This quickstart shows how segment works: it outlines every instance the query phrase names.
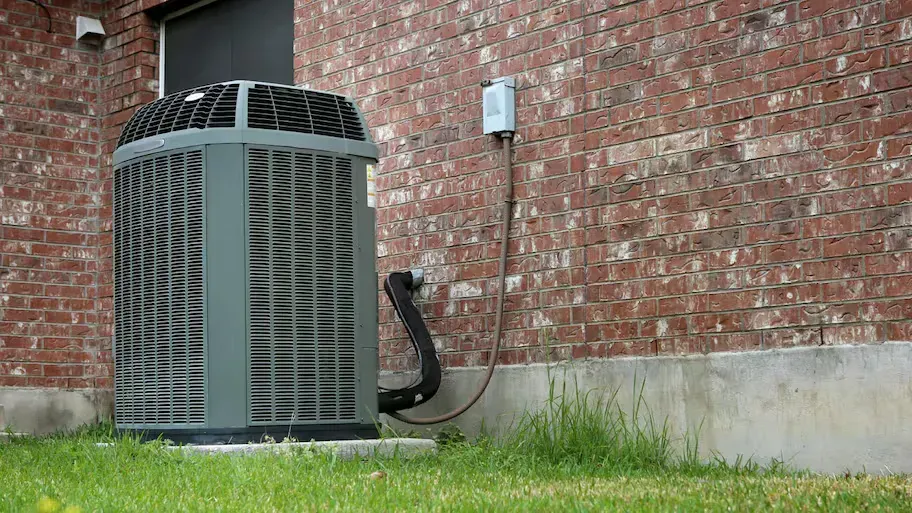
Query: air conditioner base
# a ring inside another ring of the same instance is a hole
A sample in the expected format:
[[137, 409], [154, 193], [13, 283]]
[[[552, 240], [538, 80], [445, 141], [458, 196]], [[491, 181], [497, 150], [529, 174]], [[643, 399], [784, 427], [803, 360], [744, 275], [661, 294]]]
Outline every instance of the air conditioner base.
[[[164, 449], [206, 454], [225, 454], [248, 455], [266, 452], [296, 454], [305, 453], [331, 453], [343, 459], [349, 459], [380, 456], [385, 457], [397, 456], [402, 457], [412, 457], [437, 453], [437, 445], [434, 440], [409, 438], [389, 438], [376, 440], [348, 440], [301, 442], [260, 443], [211, 445], [164, 445]], [[113, 447], [117, 443], [97, 443], [101, 447]]]

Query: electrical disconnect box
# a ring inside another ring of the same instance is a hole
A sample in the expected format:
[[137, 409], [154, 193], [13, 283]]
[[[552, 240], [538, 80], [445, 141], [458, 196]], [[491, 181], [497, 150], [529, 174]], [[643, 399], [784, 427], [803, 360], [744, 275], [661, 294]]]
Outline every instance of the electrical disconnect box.
[[484, 134], [501, 134], [507, 132], [515, 132], [515, 80], [511, 77], [503, 77], [483, 82], [483, 128]]

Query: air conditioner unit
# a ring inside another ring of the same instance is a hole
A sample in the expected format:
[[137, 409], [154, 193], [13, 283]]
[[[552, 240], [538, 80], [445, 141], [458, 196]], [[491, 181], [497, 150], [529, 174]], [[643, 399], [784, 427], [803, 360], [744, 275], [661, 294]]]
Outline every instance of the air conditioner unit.
[[115, 420], [118, 429], [185, 442], [244, 441], [291, 436], [300, 439], [376, 437], [377, 397], [377, 289], [372, 174], [379, 153], [354, 102], [344, 96], [272, 84], [235, 80], [169, 95], [140, 108], [125, 126], [114, 154], [114, 316]]

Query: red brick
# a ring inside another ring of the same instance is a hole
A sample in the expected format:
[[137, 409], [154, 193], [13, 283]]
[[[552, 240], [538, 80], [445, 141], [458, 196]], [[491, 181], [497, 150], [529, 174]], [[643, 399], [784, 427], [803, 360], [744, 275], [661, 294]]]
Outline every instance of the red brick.
[[636, 300], [623, 302], [613, 303], [610, 308], [611, 315], [616, 319], [622, 320], [655, 316], [657, 312], [657, 304], [655, 300]]
[[609, 148], [609, 163], [614, 164], [647, 158], [655, 155], [655, 141], [642, 141], [616, 146]]
[[898, 276], [885, 280], [885, 290], [884, 295], [889, 296], [900, 296], [907, 295], [912, 285], [912, 276], [908, 275], [904, 275], [902, 276]]
[[887, 142], [887, 158], [891, 159], [905, 156], [912, 155], [912, 137], [901, 137], [903, 138], [892, 139]]
[[858, 209], [859, 208], [870, 208], [880, 206], [884, 206], [887, 204], [886, 189], [879, 187], [874, 188], [860, 189], [851, 189], [826, 195], [821, 197], [821, 205], [824, 213], [832, 213]]
[[892, 253], [885, 255], [873, 255], [865, 258], [865, 262], [866, 274], [872, 275], [897, 274], [912, 271], [912, 253]]
[[809, 105], [811, 101], [811, 97], [807, 88], [803, 88], [774, 94], [753, 99], [754, 113], [760, 115], [794, 109]]
[[770, 245], [764, 248], [765, 251], [764, 262], [770, 264], [820, 258], [821, 256], [821, 242], [816, 240], [805, 240], [801, 241]]
[[838, 123], [879, 116], [884, 113], [885, 107], [883, 99], [878, 96], [874, 96], [825, 106], [825, 120], [829, 123]]
[[687, 335], [688, 331], [687, 319], [684, 317], [674, 317], [666, 319], [643, 321], [641, 328], [641, 336], [648, 337], [662, 337]]
[[790, 265], [779, 265], [749, 269], [746, 274], [745, 281], [746, 286], [753, 287], [795, 283], [801, 280], [801, 267], [796, 265], [788, 264]]
[[867, 162], [884, 159], [887, 152], [886, 144], [881, 141], [877, 142], [861, 143], [836, 148], [823, 150], [823, 155], [825, 163], [827, 167], [841, 167], [861, 164]]
[[656, 35], [660, 35], [680, 31], [684, 31], [685, 29], [701, 25], [706, 21], [706, 10], [705, 6], [699, 6], [695, 8], [681, 11], [673, 12], [656, 20]]
[[711, 129], [710, 136], [710, 145], [728, 144], [732, 142], [755, 138], [761, 136], [763, 132], [763, 125], [762, 120], [754, 119], [730, 124], [718, 126]]
[[865, 344], [877, 343], [885, 341], [886, 333], [883, 325], [877, 324], [863, 324], [850, 326], [828, 327], [822, 328], [822, 337], [824, 345]]
[[874, 70], [885, 66], [886, 62], [886, 52], [882, 49], [841, 56], [826, 62], [826, 71], [828, 77], [850, 75]]
[[752, 116], [752, 104], [750, 100], [745, 100], [725, 104], [720, 106], [704, 109], [700, 112], [701, 116], [701, 123], [703, 126], [720, 124], [746, 118]]
[[[822, 80], [824, 70], [822, 64], [816, 63], [780, 71], [767, 74], [767, 86], [769, 91], [792, 88], [801, 85], [812, 83]], [[827, 71], [833, 74], [829, 61]], [[847, 72], [841, 74], [851, 74]], [[831, 67], [836, 68], [835, 64]]]
[[908, 87], [912, 86], [912, 65], [907, 65], [875, 73], [872, 80], [873, 87], [873, 91], [878, 92]]
[[886, 19], [891, 20], [895, 20], [912, 16], [912, 7], [908, 2], [901, 0], [886, 0], [885, 7]]
[[902, 134], [912, 132], [912, 112], [907, 112], [895, 116], [883, 117], [864, 122], [864, 139], [868, 140], [873, 139], [879, 139]]
[[754, 76], [749, 78], [732, 82], [722, 85], [718, 85], [713, 88], [713, 97], [715, 101], [724, 101], [758, 94], [764, 91], [764, 85], [763, 77]]
[[692, 316], [690, 320], [693, 333], [711, 333], [741, 331], [744, 329], [744, 319], [742, 314], [738, 313], [729, 313], [717, 314], [700, 315]]
[[879, 5], [871, 4], [849, 11], [845, 11], [827, 16], [823, 18], [823, 31], [825, 35], [847, 32], [861, 27], [878, 24], [883, 21]]
[[897, 323], [891, 323], [887, 325], [887, 340], [891, 341], [904, 342], [912, 341], [912, 322], [901, 322]]
[[741, 60], [735, 60], [711, 66], [705, 67], [694, 71], [693, 76], [693, 82], [695, 86], [701, 86], [719, 82], [723, 82], [740, 78], [744, 76], [744, 62]]
[[820, 32], [820, 26], [818, 20], [810, 20], [785, 27], [776, 27], [766, 31], [749, 34], [739, 42], [739, 50], [742, 55], [789, 46], [804, 41], [817, 38]]
[[861, 141], [861, 123], [851, 123], [819, 129], [808, 132], [807, 137], [809, 147], [816, 149], [848, 144]]
[[763, 345], [764, 349], [772, 349], [807, 346], [817, 346], [822, 344], [822, 334], [820, 329], [810, 329], [801, 328], [797, 329], [782, 329], [763, 332]]
[[849, 255], [855, 255], [881, 252], [884, 248], [884, 233], [869, 233], [871, 234], [843, 236], [824, 240], [824, 257], [828, 258]]
[[784, 328], [802, 325], [802, 308], [790, 308], [784, 307], [777, 309], [754, 311], [745, 314], [746, 320], [746, 327], [750, 330], [760, 330]]
[[[867, 76], [853, 77], [820, 85], [816, 85], [811, 88], [811, 98], [814, 103], [834, 102], [840, 100], [868, 94], [874, 91], [871, 77]], [[885, 77], [884, 80], [890, 79], [890, 77]]]
[[806, 284], [804, 285], [795, 285], [764, 290], [764, 304], [768, 306], [794, 305], [798, 304], [819, 302], [822, 298], [820, 285], [816, 284]]
[[715, 312], [742, 310], [757, 308], [764, 306], [763, 291], [759, 290], [752, 290], [748, 291], [727, 292], [710, 294], [707, 295], [708, 307], [710, 311]]
[[836, 216], [824, 216], [812, 218], [803, 221], [802, 226], [804, 237], [824, 237], [859, 232], [861, 231], [861, 224], [862, 220], [859, 214], [850, 213]]
[[704, 88], [665, 96], [659, 99], [659, 113], [664, 114], [678, 112], [684, 110], [707, 105], [709, 102], [709, 88]]
[[656, 350], [658, 355], [686, 355], [706, 352], [706, 345], [703, 337], [688, 337], [681, 337], [665, 338], [657, 340], [657, 346]]
[[908, 45], [902, 45], [898, 46], [892, 47], [889, 50], [889, 61], [892, 65], [912, 62], [912, 48]]
[[714, 43], [727, 39], [739, 36], [740, 30], [739, 23], [735, 20], [722, 20], [722, 21], [704, 26], [693, 30], [690, 35], [692, 44], [698, 46]]
[[820, 126], [822, 123], [821, 109], [809, 109], [801, 111], [792, 112], [775, 116], [768, 119], [768, 134], [773, 135], [788, 132], [798, 131]]
[[[779, 68], [799, 64], [801, 55], [801, 49], [800, 45], [796, 45], [785, 48], [776, 49], [756, 55], [747, 56], [744, 60], [744, 66], [746, 74], [755, 74], [770, 71]], [[806, 48], [804, 54], [809, 54]], [[859, 48], [860, 46], [860, 36], [859, 38]]]
[[850, 8], [855, 6], [854, 0], [804, 0], [799, 3], [799, 12], [802, 19], [812, 18], [817, 17], [841, 10]]
[[866, 48], [873, 48], [877, 46], [886, 45], [907, 39], [908, 29], [905, 21], [901, 22], [889, 23], [870, 28], [864, 29], [864, 43]]
[[760, 333], [747, 333], [743, 334], [719, 335], [707, 336], [707, 350], [711, 352], [738, 351], [749, 351], [761, 349], [761, 343], [762, 339]]
[[[516, 234], [510, 266], [520, 288], [508, 295], [512, 317], [504, 363], [545, 361], [544, 333], [533, 325], [553, 322], [564, 345], [550, 351], [557, 358], [671, 354], [910, 339], [905, 303], [877, 298], [908, 296], [912, 231], [907, 225], [912, 144], [907, 113], [911, 110], [907, 9], [905, 1], [693, 2], [667, 0], [618, 5], [602, 0], [587, 3], [511, 2], [491, 8], [482, 2], [383, 2], [373, 10], [365, 3], [327, 10], [307, 4], [298, 5], [294, 64], [296, 81], [355, 95], [382, 147], [378, 231], [386, 252], [378, 264], [383, 271], [430, 261], [437, 280], [425, 309], [436, 333], [461, 332], [441, 339], [444, 366], [484, 363], [475, 338], [488, 327], [493, 306], [489, 298], [458, 299], [447, 313], [449, 283], [455, 280], [489, 283], [496, 270], [496, 248], [480, 242], [461, 244], [497, 222], [499, 145], [480, 133], [480, 79], [503, 75], [517, 77], [518, 132], [515, 143]], [[95, 228], [110, 229], [110, 154], [121, 127], [138, 105], [154, 99], [157, 74], [153, 24], [131, 3], [105, 17], [110, 40], [120, 46], [100, 52], [75, 50], [73, 38], [27, 29], [19, 40], [7, 38], [3, 61], [53, 74], [47, 82], [6, 87], [4, 118], [16, 126], [0, 137], [5, 200], [30, 203], [31, 212], [14, 211], [3, 233], [2, 266], [13, 270], [4, 281], [3, 339], [43, 337], [48, 357], [110, 334], [110, 232], [100, 239]], [[21, 386], [111, 387], [109, 342], [95, 365], [86, 350], [72, 349], [73, 368], [29, 368], [27, 376], [14, 376], [0, 363], [0, 383]], [[387, 307], [382, 310], [385, 368], [405, 368], [401, 351], [408, 346]], [[67, 107], [80, 94], [82, 115], [47, 110]], [[738, 309], [733, 319], [709, 311], [723, 303]], [[413, 194], [407, 202], [389, 202], [392, 188]], [[825, 301], [850, 301], [851, 306], [816, 305], [821, 295]], [[26, 18], [10, 17], [7, 25], [26, 24]], [[564, 306], [539, 311], [546, 303]], [[69, 17], [77, 12], [57, 5]]]

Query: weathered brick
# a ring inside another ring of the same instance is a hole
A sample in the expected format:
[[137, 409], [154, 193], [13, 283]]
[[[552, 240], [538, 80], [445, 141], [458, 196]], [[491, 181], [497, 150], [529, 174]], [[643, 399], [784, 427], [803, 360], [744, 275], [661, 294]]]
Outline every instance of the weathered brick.
[[872, 51], [840, 56], [826, 62], [826, 68], [827, 76], [835, 76], [850, 75], [874, 70], [885, 66], [886, 62], [886, 52], [882, 49], [878, 49]]
[[744, 79], [713, 87], [713, 97], [718, 101], [724, 101], [747, 96], [752, 96], [760, 93], [764, 91], [763, 78], [755, 76]]
[[912, 65], [906, 65], [875, 73], [871, 81], [873, 85], [873, 91], [878, 92], [908, 87], [912, 86]]
[[[355, 95], [380, 146], [378, 228], [383, 272], [425, 263], [435, 279], [425, 310], [449, 366], [484, 363], [476, 338], [488, 343], [497, 252], [478, 238], [499, 221], [499, 144], [481, 133], [480, 80], [504, 74], [517, 77], [517, 131], [514, 153], [517, 204], [511, 273], [505, 364], [545, 361], [545, 337], [559, 337], [553, 357], [601, 357], [760, 349], [910, 338], [905, 303], [878, 298], [909, 296], [912, 282], [901, 278], [912, 272], [910, 214], [912, 77], [908, 1], [653, 1], [619, 5], [604, 1], [562, 3], [522, 1], [491, 7], [483, 2], [383, 2], [373, 7], [366, 2], [326, 10], [321, 2], [299, 3], [295, 15], [295, 81]], [[22, 18], [8, 18], [3, 30], [19, 30], [23, 37], [6, 38], [0, 153], [4, 204], [2, 269], [13, 269], [2, 281], [4, 317], [0, 334], [17, 346], [43, 336], [47, 360], [72, 352], [46, 372], [39, 366], [15, 377], [0, 363], [0, 383], [40, 386], [110, 387], [110, 154], [121, 127], [139, 105], [157, 97], [156, 30], [136, 1], [125, 1], [104, 16], [109, 35], [100, 51], [77, 50], [72, 38], [32, 30]], [[407, 342], [385, 302], [381, 310], [384, 366], [405, 369]], [[450, 298], [450, 285], [477, 282], [483, 296]], [[98, 363], [77, 347], [107, 339]], [[64, 2], [54, 7], [71, 19], [78, 10]], [[733, 317], [711, 311], [729, 308]]]
[[891, 20], [912, 17], [912, 6], [907, 2], [900, 0], [886, 0], [885, 7], [886, 19]]
[[[11, 65], [6, 76], [16, 80], [0, 84], [0, 96], [4, 96], [0, 142], [2, 182], [4, 225], [0, 247], [0, 289], [3, 293], [0, 333], [8, 349], [18, 344], [10, 335], [31, 333], [34, 343], [0, 355], [0, 380], [9, 381], [12, 370], [5, 361], [66, 362], [77, 357], [78, 351], [71, 349], [98, 331], [95, 296], [99, 281], [96, 275], [98, 254], [93, 217], [98, 215], [94, 198], [86, 192], [98, 191], [101, 115], [111, 112], [99, 103], [115, 101], [101, 92], [101, 57], [103, 50], [78, 49], [73, 37], [19, 29], [32, 18], [6, 17], [2, 30], [14, 30], [17, 37], [4, 47], [3, 60]], [[73, 382], [50, 377], [54, 366], [17, 366], [16, 372], [25, 372], [22, 386], [56, 386], [93, 387], [93, 383]], [[99, 12], [77, 2], [64, 2], [54, 6], [54, 13], [72, 20], [77, 15], [97, 17]], [[42, 349], [38, 336], [74, 333], [74, 342], [68, 347]], [[131, 54], [149, 49], [145, 30], [133, 31], [134, 40], [120, 42]], [[109, 72], [127, 71], [129, 61], [122, 58]]]
[[880, 324], [861, 325], [832, 327], [826, 327], [822, 328], [822, 344], [827, 345], [862, 344], [880, 343], [884, 341], [886, 337], [884, 326]]
[[825, 35], [846, 32], [863, 27], [880, 23], [883, 21], [881, 9], [878, 4], [865, 5], [853, 10], [845, 11], [839, 13], [826, 16], [823, 19], [823, 32]]
[[812, 61], [846, 53], [852, 51], [860, 50], [862, 46], [862, 34], [859, 30], [853, 32], [841, 33], [816, 41], [809, 42], [804, 44], [804, 53], [805, 57], [808, 61]]
[[[772, 91], [791, 88], [802, 85], [820, 81], [823, 77], [824, 65], [817, 63], [816, 63], [789, 69], [784, 71], [772, 72], [767, 75], [767, 84], [768, 90]], [[846, 63], [841, 66], [834, 63], [832, 69], [846, 68], [850, 64]], [[827, 72], [835, 73], [830, 67], [828, 62]]]

